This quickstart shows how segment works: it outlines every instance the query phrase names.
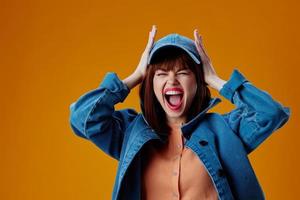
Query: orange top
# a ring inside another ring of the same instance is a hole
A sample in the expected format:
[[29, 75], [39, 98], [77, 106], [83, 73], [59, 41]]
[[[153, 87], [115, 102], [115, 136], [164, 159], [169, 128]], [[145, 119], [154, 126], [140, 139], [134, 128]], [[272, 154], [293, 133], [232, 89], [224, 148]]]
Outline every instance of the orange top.
[[185, 139], [181, 133], [181, 128], [174, 129], [169, 136], [168, 144], [163, 145], [150, 143], [151, 145], [146, 147], [145, 158], [146, 158], [143, 164], [142, 184], [142, 200], [202, 200], [206, 199], [217, 200], [218, 196], [212, 181], [202, 162], [196, 154], [190, 149], [184, 146]]

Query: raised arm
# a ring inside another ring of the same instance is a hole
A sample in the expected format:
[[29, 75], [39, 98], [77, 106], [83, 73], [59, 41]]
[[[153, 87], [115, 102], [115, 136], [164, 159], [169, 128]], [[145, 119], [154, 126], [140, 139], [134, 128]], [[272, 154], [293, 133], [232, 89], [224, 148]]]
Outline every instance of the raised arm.
[[75, 134], [83, 138], [90, 140], [106, 153], [112, 157], [118, 160], [120, 159], [120, 155], [125, 134], [127, 128], [135, 118], [137, 114], [136, 110], [130, 109], [115, 110], [114, 106], [119, 102], [123, 102], [128, 95], [131, 89], [140, 83], [145, 75], [147, 66], [147, 62], [150, 50], [153, 44], [156, 31], [156, 27], [154, 25], [149, 33], [149, 37], [147, 45], [141, 57], [139, 64], [133, 73], [123, 80], [120, 80], [116, 73], [110, 72], [106, 74], [102, 82], [98, 88], [90, 91], [81, 96], [77, 101], [73, 102], [70, 106], [70, 121], [71, 127]]
[[203, 64], [204, 75], [206, 83], [213, 88], [218, 90], [221, 95], [223, 96], [236, 106], [236, 108], [230, 112], [222, 115], [222, 116], [229, 126], [239, 137], [243, 143], [247, 152], [250, 153], [269, 136], [269, 135], [282, 126], [288, 121], [290, 114], [290, 108], [284, 106], [279, 102], [272, 98], [269, 93], [256, 87], [248, 80], [235, 68], [228, 81], [221, 80], [217, 74], [207, 53], [203, 45], [202, 36], [199, 35], [197, 29], [194, 30], [195, 43]]
[[246, 77], [235, 68], [229, 79], [218, 92], [236, 106], [236, 108], [230, 112], [221, 115], [231, 128], [240, 138], [244, 144], [246, 150], [249, 154], [272, 133], [284, 125], [288, 120], [290, 116], [290, 108], [282, 105], [281, 103], [277, 101], [267, 92], [258, 88], [245, 78]]
[[106, 153], [115, 159], [119, 160], [125, 130], [134, 119], [137, 114], [135, 110], [129, 109], [115, 110], [114, 105], [120, 102], [123, 102], [131, 90], [119, 79], [116, 73], [109, 72], [105, 75], [104, 79], [98, 88], [88, 92], [83, 95], [75, 102], [70, 105], [70, 124], [75, 134], [91, 141]]

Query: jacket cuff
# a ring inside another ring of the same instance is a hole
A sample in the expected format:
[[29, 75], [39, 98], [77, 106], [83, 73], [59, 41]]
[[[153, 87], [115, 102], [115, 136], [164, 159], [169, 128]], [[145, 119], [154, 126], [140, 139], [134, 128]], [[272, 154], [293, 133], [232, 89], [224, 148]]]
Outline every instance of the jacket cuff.
[[123, 83], [115, 72], [107, 72], [102, 81], [99, 87], [102, 88], [109, 89], [107, 90], [114, 94], [115, 94], [120, 102], [123, 102], [127, 96], [129, 94], [130, 90], [127, 85]]
[[230, 78], [223, 86], [219, 91], [219, 94], [223, 96], [227, 99], [232, 103], [234, 103], [233, 101], [233, 97], [234, 93], [243, 83], [248, 82], [244, 75], [235, 68], [230, 77]]

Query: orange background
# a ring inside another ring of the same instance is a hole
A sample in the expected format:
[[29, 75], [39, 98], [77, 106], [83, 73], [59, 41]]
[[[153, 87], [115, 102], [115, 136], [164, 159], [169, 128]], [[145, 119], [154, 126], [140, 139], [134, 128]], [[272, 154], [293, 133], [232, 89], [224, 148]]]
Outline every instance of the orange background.
[[[1, 112], [0, 175], [1, 179], [0, 198], [7, 200], [59, 199], [88, 200], [110, 199], [118, 163], [88, 141], [77, 137], [72, 131], [69, 124], [69, 105], [83, 94], [99, 85], [106, 72], [111, 71], [115, 72], [123, 79], [133, 72], [145, 47], [152, 24], [157, 24], [157, 33], [156, 40], [173, 31], [193, 39], [193, 29], [197, 28], [202, 36], [204, 44], [218, 74], [223, 79], [227, 81], [235, 66], [255, 85], [268, 92], [277, 100], [291, 108], [291, 117], [287, 124], [278, 130], [250, 155], [251, 162], [266, 195], [267, 199], [297, 199], [299, 187], [299, 124], [299, 92], [298, 88], [299, 82], [299, 14], [300, 7], [297, 1], [234, 1], [111, 1], [13, 1], [5, 0], [0, 2], [0, 20]], [[140, 112], [137, 87], [131, 91], [125, 102], [117, 105], [116, 108], [133, 107]], [[210, 111], [224, 113], [235, 107], [222, 97], [223, 102]], [[212, 95], [220, 97], [212, 88]]]

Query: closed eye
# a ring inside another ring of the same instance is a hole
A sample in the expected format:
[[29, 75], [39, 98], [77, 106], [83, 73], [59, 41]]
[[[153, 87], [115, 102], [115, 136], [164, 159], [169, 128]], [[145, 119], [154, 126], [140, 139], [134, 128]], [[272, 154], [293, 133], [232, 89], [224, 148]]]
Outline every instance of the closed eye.
[[166, 75], [166, 73], [159, 73], [155, 74], [158, 76]]
[[177, 74], [182, 75], [189, 75], [189, 72], [180, 72]]

